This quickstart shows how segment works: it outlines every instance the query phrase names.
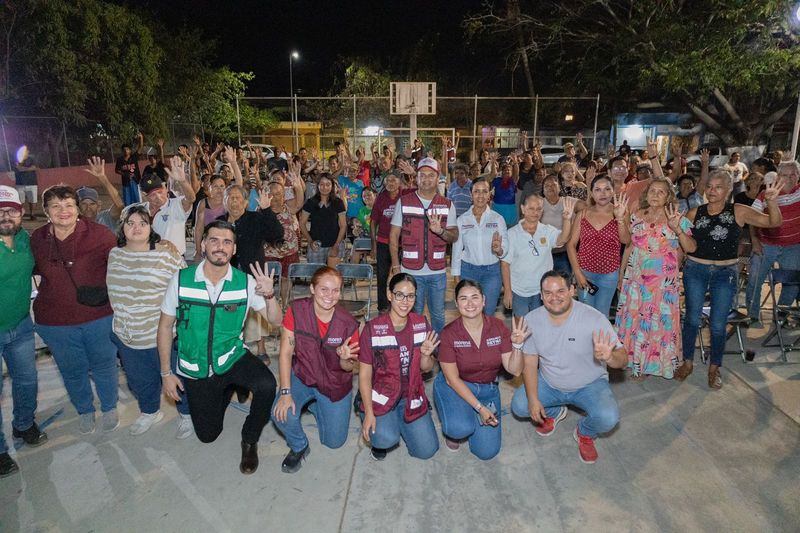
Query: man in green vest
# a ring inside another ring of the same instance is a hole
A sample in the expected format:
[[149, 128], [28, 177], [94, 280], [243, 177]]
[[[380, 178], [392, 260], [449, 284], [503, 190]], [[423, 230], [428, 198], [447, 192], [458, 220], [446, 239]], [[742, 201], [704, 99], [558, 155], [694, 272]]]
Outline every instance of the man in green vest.
[[[253, 394], [250, 410], [242, 429], [242, 454], [239, 470], [246, 475], [255, 472], [258, 466], [257, 442], [269, 418], [276, 391], [276, 380], [268, 368], [244, 346], [243, 327], [249, 308], [259, 313], [271, 324], [280, 325], [282, 313], [273, 290], [273, 273], [267, 275], [258, 264], [251, 267], [252, 276], [232, 267], [229, 262], [236, 251], [234, 226], [226, 221], [218, 220], [205, 226], [201, 246], [206, 259], [198, 264], [179, 271], [170, 282], [162, 306], [157, 338], [164, 394], [176, 401], [180, 401], [178, 389], [185, 391], [196, 435], [203, 442], [213, 442], [222, 431], [224, 415], [230, 397], [226, 389], [235, 386], [250, 390]], [[177, 359], [174, 368], [171, 362], [173, 342], [173, 327], [177, 334]]]
[[[13, 437], [23, 439], [29, 446], [38, 446], [47, 441], [47, 435], [39, 429], [34, 419], [37, 406], [38, 378], [36, 366], [34, 332], [30, 314], [31, 278], [34, 262], [27, 232], [22, 229], [22, 219], [24, 212], [17, 189], [0, 185], [0, 301], [5, 302], [0, 308], [0, 354], [5, 360], [11, 381], [13, 402]], [[2, 416], [0, 416], [0, 477], [6, 477], [18, 471], [18, 466], [9, 454], [2, 428]], [[2, 392], [2, 376], [0, 376], [0, 395]]]

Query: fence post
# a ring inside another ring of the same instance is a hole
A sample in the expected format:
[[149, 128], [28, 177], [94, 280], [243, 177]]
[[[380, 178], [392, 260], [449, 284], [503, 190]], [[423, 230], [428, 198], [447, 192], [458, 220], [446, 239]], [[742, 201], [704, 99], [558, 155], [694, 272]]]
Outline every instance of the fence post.
[[62, 127], [64, 138], [64, 142], [66, 154], [67, 162], [67, 166], [71, 166], [69, 151], [67, 134], [65, 124], [65, 123], [62, 119]]
[[356, 96], [354, 93], [353, 98], [353, 121], [352, 138], [352, 142], [353, 150], [357, 149], [356, 142], [356, 136], [357, 118], [356, 109], [357, 111], [356, 100]]
[[538, 94], [536, 94], [535, 97], [534, 114], [533, 135], [533, 139], [534, 145], [536, 142], [537, 135], [538, 119], [538, 105], [539, 101]]
[[793, 131], [791, 149], [792, 159], [797, 160], [798, 135], [800, 132], [800, 94], [799, 94]]
[[239, 96], [237, 93], [236, 100], [236, 105], [237, 123], [238, 141], [238, 145], [241, 146], [241, 134], [240, 113], [239, 100]]
[[174, 118], [171, 123], [172, 129], [171, 127], [173, 150], [173, 154], [177, 154], [178, 152], [178, 148], [176, 142], [175, 131], [175, 127]]
[[5, 124], [5, 118], [2, 118], [2, 121], [0, 121], [0, 127], [2, 130], [3, 141], [5, 149], [6, 156], [8, 167], [8, 172], [13, 172], [10, 155], [8, 148], [6, 135]]
[[596, 106], [593, 135], [592, 146], [590, 156], [593, 160], [595, 156], [596, 135], [597, 133], [600, 96], [598, 92], [596, 102]]
[[471, 160], [473, 161], [477, 160], [476, 143], [478, 126], [477, 121], [478, 95], [475, 93], [474, 100], [473, 123], [473, 138]]

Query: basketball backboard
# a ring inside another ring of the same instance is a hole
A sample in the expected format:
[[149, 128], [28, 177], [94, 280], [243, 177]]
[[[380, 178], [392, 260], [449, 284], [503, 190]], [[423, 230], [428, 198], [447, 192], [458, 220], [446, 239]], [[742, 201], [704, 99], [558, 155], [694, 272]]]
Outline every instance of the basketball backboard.
[[436, 82], [390, 82], [390, 112], [394, 115], [436, 115]]

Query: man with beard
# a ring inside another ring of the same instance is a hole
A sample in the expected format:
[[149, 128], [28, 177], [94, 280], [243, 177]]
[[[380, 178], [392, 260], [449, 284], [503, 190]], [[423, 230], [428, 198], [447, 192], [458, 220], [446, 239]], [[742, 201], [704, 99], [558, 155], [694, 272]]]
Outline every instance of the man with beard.
[[[245, 347], [242, 334], [244, 322], [251, 308], [272, 324], [280, 325], [282, 314], [273, 289], [274, 273], [267, 275], [257, 263], [251, 267], [252, 276], [232, 267], [230, 261], [236, 251], [236, 235], [233, 224], [217, 219], [206, 226], [201, 245], [206, 258], [198, 264], [179, 271], [170, 281], [161, 310], [157, 339], [164, 393], [174, 400], [179, 401], [178, 389], [185, 390], [196, 435], [204, 443], [214, 442], [222, 431], [225, 411], [230, 397], [226, 389], [232, 386], [245, 388], [253, 393], [251, 408], [242, 428], [240, 472], [247, 474], [255, 472], [258, 466], [257, 444], [263, 429], [269, 420], [271, 407], [275, 398], [276, 380], [267, 367]], [[171, 364], [174, 326], [177, 334], [177, 362], [174, 370]]]
[[528, 313], [525, 318], [531, 334], [521, 347], [525, 358], [523, 373], [524, 384], [514, 394], [511, 407], [516, 417], [531, 418], [536, 425], [536, 433], [544, 437], [551, 435], [557, 424], [567, 416], [567, 405], [571, 404], [586, 413], [573, 432], [573, 438], [577, 441], [581, 460], [585, 463], [594, 463], [598, 456], [593, 442], [598, 434], [610, 432], [617, 424], [619, 420], [618, 406], [609, 385], [607, 367], [622, 368], [628, 363], [627, 354], [607, 318], [600, 312], [585, 304], [574, 300], [575, 292], [566, 274], [551, 270], [541, 277], [542, 306]]
[[[35, 358], [35, 345], [33, 327], [30, 315], [31, 277], [34, 261], [30, 246], [29, 236], [22, 228], [23, 207], [18, 192], [13, 187], [0, 186], [0, 298], [4, 303], [0, 312], [0, 354], [5, 360], [11, 381], [13, 402], [13, 437], [22, 439], [30, 446], [38, 446], [47, 441], [47, 435], [39, 429], [34, 419], [37, 406], [38, 380]], [[18, 465], [9, 455], [2, 427], [2, 416], [0, 416], [0, 479], [18, 471]], [[2, 379], [0, 379], [0, 395], [2, 392]]]

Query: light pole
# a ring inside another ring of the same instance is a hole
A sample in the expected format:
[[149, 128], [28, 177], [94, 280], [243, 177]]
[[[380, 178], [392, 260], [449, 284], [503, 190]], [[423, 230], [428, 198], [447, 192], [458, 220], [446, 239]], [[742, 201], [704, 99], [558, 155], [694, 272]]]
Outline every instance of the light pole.
[[297, 137], [296, 133], [297, 131], [294, 100], [293, 83], [293, 75], [292, 70], [293, 60], [299, 59], [299, 53], [296, 51], [292, 51], [289, 56], [289, 66], [290, 88], [290, 101], [291, 115], [292, 127], [293, 149], [293, 153], [297, 153]]

